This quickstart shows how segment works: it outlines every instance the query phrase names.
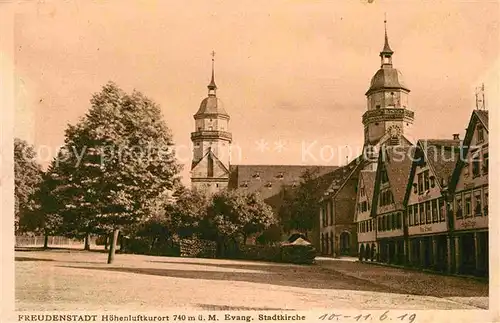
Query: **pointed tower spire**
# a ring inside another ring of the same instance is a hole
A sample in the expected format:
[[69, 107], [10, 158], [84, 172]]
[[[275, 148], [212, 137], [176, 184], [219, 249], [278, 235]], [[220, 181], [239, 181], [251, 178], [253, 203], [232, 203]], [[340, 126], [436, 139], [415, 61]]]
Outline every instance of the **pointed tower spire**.
[[394, 53], [390, 47], [388, 39], [387, 28], [387, 20], [385, 15], [384, 20], [384, 27], [385, 33], [384, 46], [382, 51], [380, 52], [381, 62], [382, 67], [386, 66], [391, 68], [392, 64], [392, 54]]
[[214, 80], [214, 63], [215, 51], [213, 51], [211, 52], [212, 58], [212, 68], [211, 81], [208, 86], [209, 91], [208, 94], [211, 95], [215, 96], [217, 87]]

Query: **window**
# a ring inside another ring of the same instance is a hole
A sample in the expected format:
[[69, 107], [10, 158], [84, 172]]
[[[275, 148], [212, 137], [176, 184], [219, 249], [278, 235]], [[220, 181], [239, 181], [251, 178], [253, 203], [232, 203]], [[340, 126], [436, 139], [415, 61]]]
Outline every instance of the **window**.
[[455, 202], [456, 218], [458, 219], [462, 219], [463, 217], [463, 207], [461, 194], [457, 194], [459, 195], [456, 195]]
[[477, 216], [481, 216], [482, 214], [481, 195], [481, 190], [478, 190], [474, 191], [474, 215]]
[[201, 131], [202, 129], [202, 127], [198, 127], [198, 131]]
[[397, 214], [397, 227], [398, 229], [402, 228], [402, 214], [403, 213], [399, 212]]
[[213, 129], [213, 127], [211, 126], [209, 126], [209, 131], [212, 131]]
[[380, 105], [376, 105], [376, 109], [380, 109], [381, 106]]
[[382, 169], [381, 172], [381, 181], [382, 183], [386, 183], [388, 182], [388, 178], [387, 173], [385, 169]]
[[394, 230], [396, 227], [396, 214], [392, 213], [390, 216], [391, 226], [391, 230]]
[[424, 190], [423, 175], [424, 174], [420, 173], [418, 175], [418, 194], [422, 194]]
[[412, 186], [413, 184], [413, 193], [416, 194], [417, 194], [418, 190], [417, 192], [417, 183], [413, 183]]
[[431, 175], [433, 176], [430, 176], [430, 184], [431, 188], [434, 188], [436, 184], [435, 181], [435, 176]]
[[484, 189], [484, 194], [483, 205], [484, 203], [483, 212], [484, 216], [488, 216], [488, 202], [489, 204], [488, 195], [488, 189], [486, 186]]
[[407, 210], [408, 210], [408, 220], [409, 226], [413, 226], [414, 224], [413, 209], [413, 207], [414, 206], [410, 205]]
[[465, 217], [470, 217], [472, 214], [471, 195], [470, 193], [466, 193], [465, 195], [464, 193], [465, 207]]
[[477, 141], [480, 143], [484, 141], [484, 131], [482, 126], [480, 125], [478, 125], [477, 128]]
[[372, 229], [372, 223], [373, 223], [371, 219], [370, 219], [368, 223], [369, 223], [369, 230], [371, 233]]
[[429, 190], [430, 186], [429, 175], [429, 171], [427, 170], [425, 171], [424, 172], [424, 189], [425, 191]]
[[425, 202], [426, 221], [427, 224], [431, 223], [431, 205], [430, 201], [426, 201], [428, 202]]
[[439, 212], [439, 222], [444, 222], [445, 220], [446, 209], [444, 205], [444, 201], [443, 198], [439, 198], [438, 202], [439, 206], [438, 208]]
[[381, 231], [381, 218], [379, 217], [377, 221], [377, 231]]
[[360, 189], [360, 196], [365, 196], [365, 189], [366, 188], [362, 187]]
[[419, 211], [418, 204], [414, 204], [413, 206], [414, 222], [415, 225], [419, 225], [420, 221], [419, 220]]
[[321, 206], [322, 219], [323, 227], [326, 227], [327, 226], [326, 219], [326, 214], [325, 210], [326, 212], [324, 205], [322, 208]]
[[472, 171], [473, 177], [481, 176], [480, 175], [480, 161], [478, 155], [474, 157], [473, 156], [472, 165]]
[[334, 217], [333, 213], [334, 209], [333, 211], [333, 201], [330, 201], [329, 206], [330, 204], [330, 209], [329, 207], [330, 213], [330, 224], [333, 224], [334, 222], [333, 215]]
[[420, 203], [419, 206], [420, 220], [420, 224], [425, 224], [425, 218], [424, 207], [424, 203]]
[[467, 163], [465, 162], [463, 167], [464, 169], [464, 177], [467, 178], [468, 178], [470, 174], [470, 170], [469, 167], [470, 167], [469, 163]]
[[483, 155], [483, 159], [482, 174], [484, 175], [488, 174], [489, 162], [488, 158], [489, 156], [487, 152], [484, 152]]
[[435, 199], [431, 201], [432, 207], [432, 222], [435, 223], [439, 221], [438, 214], [437, 203], [437, 199]]

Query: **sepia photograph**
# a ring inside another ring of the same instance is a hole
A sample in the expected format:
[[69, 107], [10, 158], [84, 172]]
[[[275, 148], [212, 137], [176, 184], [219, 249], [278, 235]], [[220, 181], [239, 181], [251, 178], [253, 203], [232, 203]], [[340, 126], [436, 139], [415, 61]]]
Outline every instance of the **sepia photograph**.
[[2, 215], [4, 248], [3, 270], [11, 270], [12, 298], [16, 321], [108, 322], [113, 321], [215, 321], [450, 322], [459, 310], [478, 311], [486, 315], [459, 321], [500, 322], [491, 288], [499, 288], [491, 276], [498, 272], [498, 227], [491, 221], [489, 179], [497, 167], [489, 161], [489, 110], [500, 108], [499, 1], [406, 1], [384, 0], [293, 1], [112, 0], [92, 1], [37, 0], [0, 3], [11, 11], [11, 27], [4, 19], [0, 51], [5, 103], [8, 82], [12, 82], [9, 102], [2, 107], [2, 123], [10, 124], [12, 136], [2, 133]]

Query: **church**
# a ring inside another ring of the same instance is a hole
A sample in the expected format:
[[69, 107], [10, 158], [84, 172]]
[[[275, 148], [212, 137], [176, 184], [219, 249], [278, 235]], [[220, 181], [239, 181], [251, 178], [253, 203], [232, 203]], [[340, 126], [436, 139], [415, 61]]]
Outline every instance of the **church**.
[[191, 139], [193, 143], [193, 159], [191, 167], [191, 187], [213, 193], [224, 188], [243, 190], [247, 192], [259, 192], [263, 199], [277, 212], [282, 200], [280, 196], [283, 187], [295, 187], [300, 184], [300, 177], [306, 169], [318, 169], [318, 175], [322, 175], [337, 169], [337, 166], [284, 165], [242, 165], [230, 164], [230, 147], [232, 139], [232, 134], [229, 130], [230, 117], [217, 96], [217, 87], [214, 74], [214, 60], [212, 57], [212, 71], [211, 80], [208, 86], [208, 96], [203, 99], [198, 110], [194, 115], [195, 125], [195, 131], [191, 133]]
[[343, 166], [263, 165], [230, 165], [230, 148], [232, 137], [229, 127], [230, 116], [220, 103], [216, 93], [217, 89], [214, 74], [214, 61], [212, 57], [212, 71], [211, 80], [208, 86], [208, 96], [202, 101], [198, 110], [194, 115], [195, 131], [190, 134], [193, 145], [193, 159], [191, 167], [191, 182], [193, 188], [202, 189], [212, 193], [225, 188], [242, 190], [250, 192], [259, 192], [266, 202], [270, 204], [276, 212], [280, 204], [280, 193], [283, 187], [294, 187], [300, 183], [300, 177], [306, 169], [317, 168], [319, 178], [328, 182], [321, 193], [320, 212], [316, 229], [311, 240], [322, 254], [334, 256], [357, 254], [357, 238], [355, 213], [360, 174], [375, 172], [377, 163], [376, 153], [382, 145], [411, 145], [410, 134], [414, 118], [414, 112], [410, 109], [408, 97], [410, 91], [403, 81], [401, 72], [393, 66], [392, 57], [394, 53], [390, 47], [386, 28], [383, 48], [380, 53], [381, 63], [380, 67], [373, 77], [366, 95], [367, 99], [367, 110], [362, 117], [364, 128], [364, 153]]

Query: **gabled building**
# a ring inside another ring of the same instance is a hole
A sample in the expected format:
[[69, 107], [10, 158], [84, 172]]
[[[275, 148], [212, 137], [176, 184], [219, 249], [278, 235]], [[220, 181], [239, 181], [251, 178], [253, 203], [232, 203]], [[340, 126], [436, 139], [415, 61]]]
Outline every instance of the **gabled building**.
[[454, 139], [450, 140], [441, 139], [437, 140], [419, 140], [415, 148], [405, 199], [406, 211], [405, 216], [407, 248], [407, 265], [441, 271], [450, 271], [452, 264], [452, 243], [449, 233], [451, 223], [448, 219], [442, 192], [450, 178], [459, 157], [461, 143], [456, 134]]
[[375, 235], [376, 228], [374, 220], [371, 216], [371, 208], [373, 201], [373, 192], [376, 174], [376, 172], [371, 170], [362, 170], [359, 175], [357, 199], [356, 202], [356, 217], [357, 229], [358, 251], [358, 256], [361, 261], [371, 261], [375, 260], [376, 244], [376, 233]]
[[373, 201], [371, 211], [376, 227], [375, 231], [377, 244], [377, 261], [382, 262], [400, 264], [404, 263], [405, 255], [405, 248], [403, 216], [405, 211], [404, 200], [409, 178], [412, 161], [412, 146], [387, 146], [381, 148], [379, 155], [377, 168], [374, 185]]
[[488, 275], [488, 253], [489, 249], [488, 240], [488, 216], [489, 194], [488, 190], [489, 160], [489, 132], [488, 111], [482, 110], [474, 110], [469, 122], [463, 144], [463, 149], [452, 175], [448, 190], [449, 194], [450, 210], [453, 215], [452, 233], [454, 242], [454, 272], [461, 274]]
[[355, 211], [357, 185], [358, 179], [358, 175], [364, 164], [361, 158], [356, 158], [348, 164], [336, 170], [331, 174], [330, 183], [323, 192], [324, 196], [320, 200], [320, 210], [319, 214], [320, 224], [320, 240], [321, 244], [320, 249], [321, 254], [334, 257], [343, 256], [357, 256], [357, 235], [356, 224], [354, 219]]

